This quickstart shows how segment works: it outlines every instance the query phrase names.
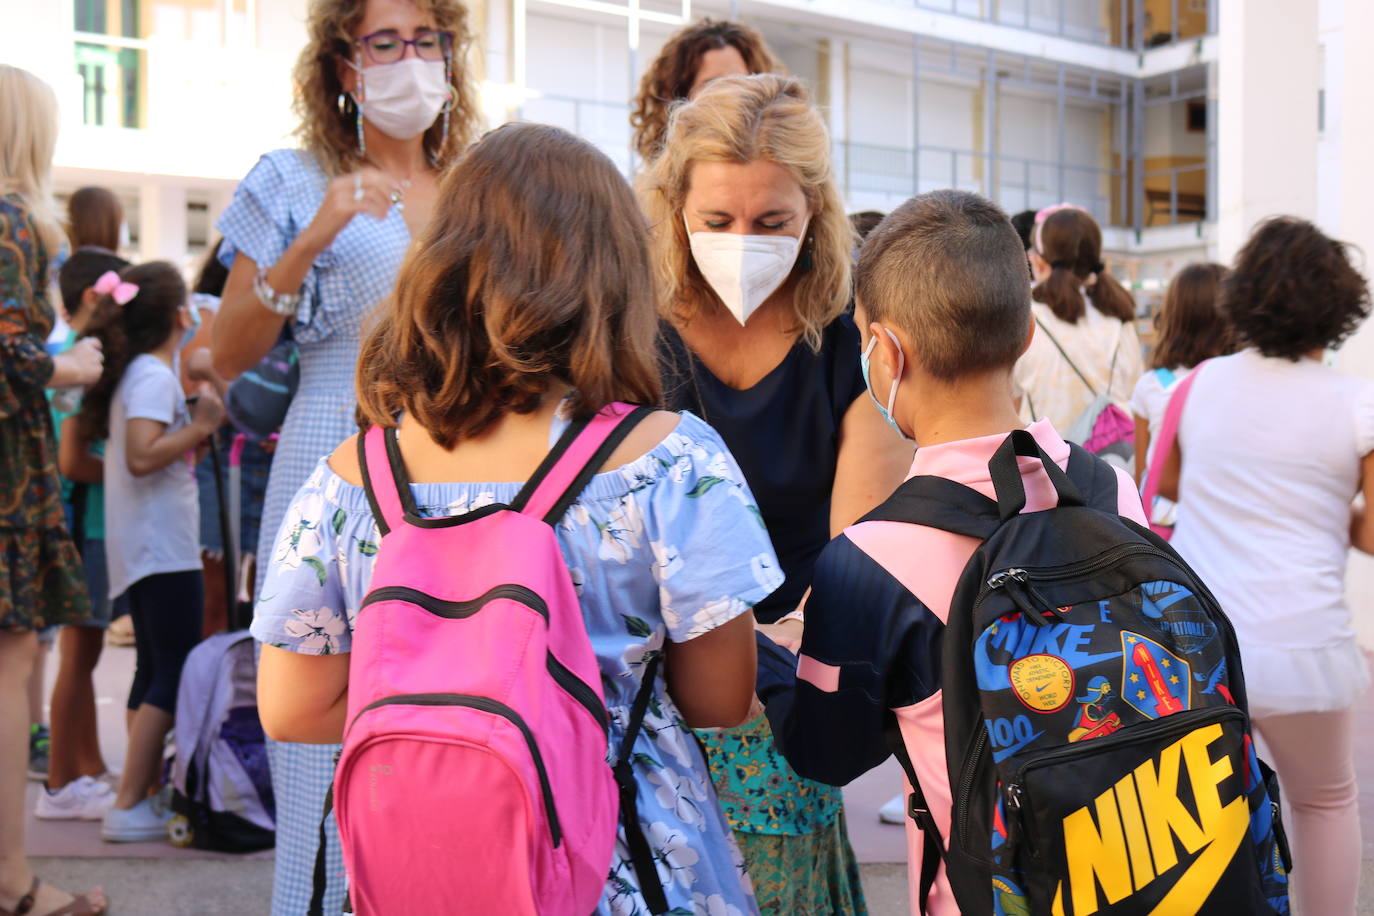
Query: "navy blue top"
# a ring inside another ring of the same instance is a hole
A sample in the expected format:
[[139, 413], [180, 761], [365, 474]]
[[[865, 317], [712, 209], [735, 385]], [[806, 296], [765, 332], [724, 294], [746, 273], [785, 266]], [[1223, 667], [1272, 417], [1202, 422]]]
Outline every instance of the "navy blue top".
[[756, 619], [767, 624], [794, 610], [811, 582], [815, 558], [830, 539], [830, 509], [843, 417], [852, 403], [865, 391], [860, 369], [860, 337], [851, 317], [843, 314], [824, 329], [819, 353], [799, 339], [779, 364], [754, 386], [740, 391], [722, 382], [691, 352], [676, 330], [664, 324], [661, 337], [665, 394], [670, 410], [691, 410], [717, 430], [732, 453], [754, 495], [785, 577], [784, 584], [755, 607]]

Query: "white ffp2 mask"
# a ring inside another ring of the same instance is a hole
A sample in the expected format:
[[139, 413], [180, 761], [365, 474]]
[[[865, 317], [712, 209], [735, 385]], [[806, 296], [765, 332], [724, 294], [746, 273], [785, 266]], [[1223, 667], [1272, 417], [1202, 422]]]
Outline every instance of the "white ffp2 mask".
[[449, 98], [450, 90], [444, 61], [429, 61], [416, 58], [406, 58], [393, 63], [357, 68], [362, 92], [359, 102], [364, 118], [385, 134], [397, 140], [409, 140], [427, 130], [435, 121]]
[[785, 281], [795, 265], [807, 227], [805, 223], [798, 237], [783, 235], [742, 235], [734, 233], [704, 231], [692, 232], [684, 215], [691, 252], [699, 270], [726, 307], [742, 325]]

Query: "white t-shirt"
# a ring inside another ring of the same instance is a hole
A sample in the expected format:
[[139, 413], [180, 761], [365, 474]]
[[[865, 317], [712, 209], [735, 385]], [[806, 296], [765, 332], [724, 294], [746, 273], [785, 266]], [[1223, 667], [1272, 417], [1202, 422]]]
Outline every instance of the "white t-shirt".
[[1249, 350], [1206, 363], [1194, 384], [1181, 420], [1178, 439], [1183, 458], [1178, 520], [1172, 544], [1214, 592], [1236, 629], [1245, 663], [1251, 712], [1258, 716], [1342, 709], [1351, 705], [1369, 678], [1356, 643], [1344, 594], [1352, 502], [1359, 488], [1361, 458], [1374, 449], [1374, 381], [1344, 375], [1314, 360], [1287, 361]]
[[131, 361], [113, 396], [110, 411], [110, 433], [105, 452], [105, 485], [106, 551], [111, 599], [119, 596], [140, 579], [156, 574], [200, 569], [198, 490], [191, 459], [176, 461], [150, 474], [136, 478], [128, 469], [126, 456], [127, 422], [138, 417], [167, 424], [168, 433], [189, 425], [190, 416], [177, 373], [151, 354], [141, 354]]
[[[1074, 325], [1059, 319], [1047, 305], [1032, 302], [1032, 314], [1039, 322], [1030, 346], [1013, 368], [1013, 394], [1021, 400], [1021, 417], [1027, 423], [1047, 417], [1058, 430], [1071, 430], [1079, 416], [1098, 395], [1109, 395], [1123, 411], [1128, 410], [1128, 400], [1143, 369], [1142, 353], [1134, 324], [1103, 315], [1088, 301], [1084, 316]], [[1087, 385], [1056, 347], [1055, 340], [1087, 380]]]
[[1160, 379], [1158, 370], [1150, 370], [1141, 375], [1134, 389], [1129, 404], [1131, 415], [1147, 419], [1150, 438], [1152, 443], [1157, 439], [1164, 415], [1171, 396], [1181, 382], [1189, 376], [1193, 370], [1185, 367], [1177, 367], [1170, 370], [1174, 378], [1166, 384]]

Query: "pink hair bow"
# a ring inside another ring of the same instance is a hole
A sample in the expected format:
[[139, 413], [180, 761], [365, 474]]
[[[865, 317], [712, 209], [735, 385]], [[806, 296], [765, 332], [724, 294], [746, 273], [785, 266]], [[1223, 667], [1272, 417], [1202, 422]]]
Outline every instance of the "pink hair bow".
[[1083, 207], [1070, 203], [1066, 202], [1046, 207], [1038, 211], [1035, 216], [1032, 241], [1034, 249], [1038, 252], [1042, 251], [1040, 240], [1041, 229], [1043, 225], [1051, 215], [1062, 210], [1076, 210], [1087, 212]]
[[94, 286], [95, 291], [101, 295], [109, 295], [119, 306], [124, 306], [138, 294], [140, 288], [135, 284], [122, 281], [116, 271], [108, 271], [99, 277]]

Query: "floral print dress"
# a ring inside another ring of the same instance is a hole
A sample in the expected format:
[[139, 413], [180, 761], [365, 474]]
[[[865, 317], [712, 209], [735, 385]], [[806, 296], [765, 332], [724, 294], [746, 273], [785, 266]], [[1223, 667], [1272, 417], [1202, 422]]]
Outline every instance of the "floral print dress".
[[52, 416], [44, 391], [53, 373], [53, 361], [45, 346], [55, 318], [48, 299], [49, 259], [33, 217], [17, 195], [0, 195], [0, 631], [23, 631], [82, 621], [91, 612], [81, 561], [67, 527], [56, 461], [57, 453]]
[[[612, 719], [611, 748], [618, 748], [646, 659], [663, 649], [665, 639], [681, 642], [696, 638], [747, 611], [779, 585], [782, 577], [752, 496], [735, 463], [715, 431], [691, 414], [683, 414], [678, 427], [650, 452], [615, 471], [596, 475], [557, 528], [557, 537], [579, 595]], [[316, 655], [349, 652], [353, 621], [368, 590], [374, 559], [383, 546], [364, 491], [335, 475], [323, 460], [289, 507], [263, 584], [252, 631], [259, 641], [292, 651]], [[669, 697], [661, 688], [654, 696], [632, 756], [639, 785], [639, 811], [673, 915], [743, 916], [757, 912], [748, 875], [720, 808], [697, 743]], [[412, 484], [420, 514], [427, 517], [455, 516], [514, 499], [521, 483]], [[635, 916], [648, 913], [621, 833], [598, 915]], [[553, 442], [566, 424], [559, 421], [550, 433]]]

